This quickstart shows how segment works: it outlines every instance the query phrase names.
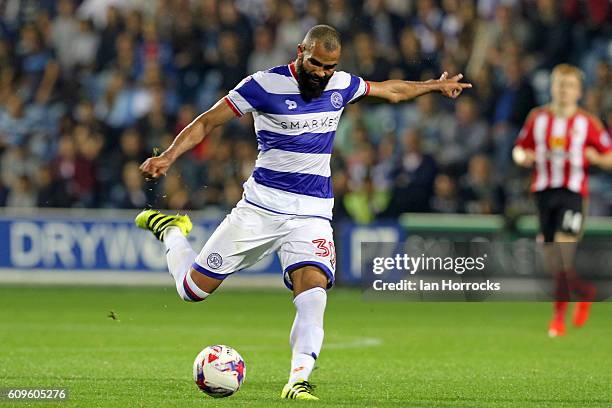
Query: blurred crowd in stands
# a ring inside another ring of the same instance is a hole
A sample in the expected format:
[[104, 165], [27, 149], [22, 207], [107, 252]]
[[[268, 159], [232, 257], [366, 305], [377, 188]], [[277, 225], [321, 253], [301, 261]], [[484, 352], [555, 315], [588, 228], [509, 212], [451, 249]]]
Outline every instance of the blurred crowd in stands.
[[[144, 181], [137, 166], [157, 148], [163, 150], [182, 128], [250, 73], [290, 62], [306, 30], [317, 23], [329, 23], [342, 33], [343, 55], [340, 68], [373, 81], [389, 79], [424, 80], [437, 77], [444, 71], [463, 74], [475, 86], [454, 102], [431, 93], [407, 104], [390, 105], [361, 102], [346, 108], [337, 133], [332, 170], [336, 202], [336, 218], [367, 222], [409, 211], [451, 213], [514, 214], [532, 211], [528, 193], [529, 173], [515, 168], [509, 151], [530, 108], [548, 101], [549, 71], [560, 62], [576, 63], [585, 73], [584, 107], [612, 127], [612, 4], [607, 0], [123, 0], [0, 0], [0, 206], [33, 207], [141, 208], [148, 205], [175, 209], [230, 208], [241, 198], [242, 184], [250, 174], [258, 152], [250, 115], [218, 129], [176, 163], [175, 167], [161, 182]], [[612, 215], [612, 179], [601, 172], [591, 179], [591, 213]]]

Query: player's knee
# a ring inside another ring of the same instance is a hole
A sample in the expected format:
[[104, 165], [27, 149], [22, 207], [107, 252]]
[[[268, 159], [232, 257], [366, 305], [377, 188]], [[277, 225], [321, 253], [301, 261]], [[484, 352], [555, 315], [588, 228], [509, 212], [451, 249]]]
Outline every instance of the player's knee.
[[190, 272], [190, 275], [194, 283], [202, 290], [210, 294], [212, 294], [221, 284], [224, 280], [214, 278], [206, 275], [192, 268]]
[[554, 242], [561, 243], [574, 243], [578, 241], [579, 237], [579, 235], [562, 232], [556, 232], [554, 236]]
[[179, 289], [179, 293], [182, 299], [189, 302], [197, 302], [205, 300], [209, 295], [213, 293], [220, 284], [221, 284], [222, 280], [215, 279], [202, 274], [194, 269], [192, 267], [186, 275]]

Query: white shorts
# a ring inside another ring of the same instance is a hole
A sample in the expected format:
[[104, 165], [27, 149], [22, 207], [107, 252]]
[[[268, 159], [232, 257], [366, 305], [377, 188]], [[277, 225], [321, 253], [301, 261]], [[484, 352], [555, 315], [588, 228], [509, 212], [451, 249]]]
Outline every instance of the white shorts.
[[333, 284], [335, 271], [335, 249], [333, 239], [333, 232], [329, 221], [322, 218], [303, 216], [279, 214], [257, 207], [241, 200], [216, 229], [197, 256], [193, 268], [207, 276], [221, 280], [233, 273], [253, 265], [266, 256], [275, 251], [278, 253], [283, 271], [285, 285], [292, 290], [289, 273], [303, 266], [310, 265], [319, 267], [327, 276], [329, 289]]

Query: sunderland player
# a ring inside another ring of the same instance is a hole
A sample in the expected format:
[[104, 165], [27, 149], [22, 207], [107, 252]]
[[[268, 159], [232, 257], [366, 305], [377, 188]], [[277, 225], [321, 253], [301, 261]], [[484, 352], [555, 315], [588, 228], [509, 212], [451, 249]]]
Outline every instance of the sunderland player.
[[284, 399], [317, 399], [308, 380], [323, 343], [323, 320], [326, 303], [326, 290], [334, 284], [335, 254], [331, 224], [333, 201], [330, 171], [330, 160], [335, 132], [342, 112], [346, 105], [367, 96], [376, 97], [393, 103], [405, 101], [435, 90], [453, 99], [471, 85], [459, 82], [462, 75], [423, 82], [392, 80], [381, 82], [368, 82], [361, 78], [336, 69], [341, 53], [340, 39], [336, 30], [328, 26], [320, 25], [312, 28], [297, 49], [297, 58], [290, 64], [255, 73], [247, 77], [209, 110], [198, 117], [176, 137], [171, 146], [159, 156], [147, 159], [140, 167], [144, 174], [153, 177], [161, 177], [179, 156], [195, 146], [216, 127], [250, 112], [253, 116], [259, 153], [252, 176], [245, 182], [243, 198], [218, 227], [197, 255], [185, 238], [192, 226], [188, 216], [168, 216], [152, 210], [144, 211], [137, 216], [136, 225], [150, 230], [166, 245], [168, 266], [181, 298], [187, 301], [201, 301], [208, 297], [228, 276], [255, 263], [272, 252], [277, 252], [281, 261], [285, 285], [293, 291], [296, 314], [290, 334], [292, 353], [290, 376], [280, 395]]
[[565, 334], [565, 316], [571, 291], [581, 300], [576, 305], [573, 322], [576, 327], [581, 327], [588, 319], [590, 305], [595, 295], [595, 288], [577, 275], [573, 265], [576, 242], [580, 239], [585, 214], [584, 204], [588, 196], [588, 169], [591, 164], [604, 169], [612, 169], [612, 146], [609, 136], [599, 120], [577, 106], [581, 97], [582, 73], [578, 68], [567, 64], [561, 64], [554, 68], [551, 78], [551, 103], [533, 110], [529, 115], [518, 137], [513, 153], [514, 161], [521, 166], [534, 168], [532, 186], [538, 208], [541, 239], [547, 243], [564, 243], [553, 247], [547, 246], [545, 254], [550, 267], [555, 273], [556, 286], [553, 318], [549, 324], [549, 336], [554, 337]]

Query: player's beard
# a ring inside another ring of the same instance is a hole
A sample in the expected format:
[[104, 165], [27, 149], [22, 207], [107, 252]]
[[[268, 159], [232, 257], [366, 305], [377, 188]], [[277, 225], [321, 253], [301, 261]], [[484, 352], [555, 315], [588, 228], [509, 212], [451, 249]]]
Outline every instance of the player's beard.
[[320, 97], [324, 91], [331, 77], [331, 75], [320, 77], [308, 73], [303, 66], [302, 60], [298, 60], [296, 64], [297, 81], [302, 98], [307, 101]]

